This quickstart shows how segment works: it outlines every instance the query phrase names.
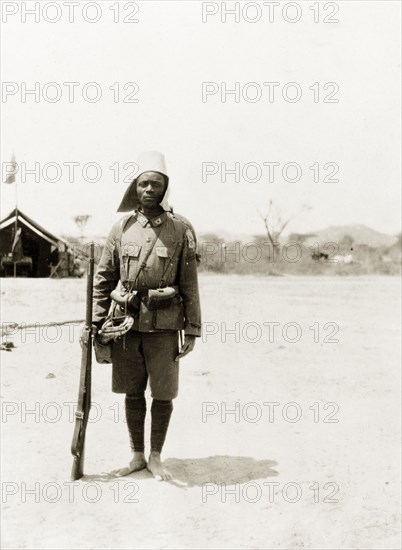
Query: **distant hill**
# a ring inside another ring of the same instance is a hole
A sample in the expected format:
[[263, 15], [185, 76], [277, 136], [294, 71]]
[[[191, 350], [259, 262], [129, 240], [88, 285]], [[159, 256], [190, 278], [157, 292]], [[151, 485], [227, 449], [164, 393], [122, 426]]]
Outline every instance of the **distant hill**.
[[[388, 248], [394, 245], [398, 240], [398, 236], [382, 233], [364, 225], [346, 225], [344, 226], [332, 226], [316, 231], [312, 231], [308, 234], [315, 236], [310, 236], [305, 242], [306, 247], [318, 242], [322, 244], [330, 242], [340, 243], [346, 236], [350, 236], [353, 240], [353, 244], [358, 245], [367, 245], [374, 248], [382, 247]], [[213, 236], [225, 242], [230, 242], [239, 241], [244, 243], [266, 238], [263, 234], [256, 236], [241, 234], [231, 234], [225, 231], [218, 231], [205, 234], [199, 234], [199, 241], [211, 241]], [[289, 241], [289, 236], [284, 235], [281, 239], [282, 244]]]
[[365, 225], [348, 225], [344, 226], [333, 226], [314, 232], [315, 236], [306, 240], [306, 245], [310, 245], [316, 242], [322, 243], [331, 242], [340, 243], [344, 238], [348, 236], [352, 238], [355, 245], [367, 245], [374, 248], [382, 247], [386, 248], [390, 247], [396, 243], [398, 239], [396, 235], [391, 235], [379, 232]]

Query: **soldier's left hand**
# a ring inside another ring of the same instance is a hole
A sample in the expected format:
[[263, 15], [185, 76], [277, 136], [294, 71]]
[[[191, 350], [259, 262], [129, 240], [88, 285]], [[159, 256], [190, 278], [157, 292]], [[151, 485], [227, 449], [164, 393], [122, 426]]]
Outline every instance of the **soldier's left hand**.
[[183, 346], [178, 354], [175, 359], [176, 361], [182, 358], [192, 351], [194, 349], [196, 337], [192, 335], [186, 335], [185, 338]]

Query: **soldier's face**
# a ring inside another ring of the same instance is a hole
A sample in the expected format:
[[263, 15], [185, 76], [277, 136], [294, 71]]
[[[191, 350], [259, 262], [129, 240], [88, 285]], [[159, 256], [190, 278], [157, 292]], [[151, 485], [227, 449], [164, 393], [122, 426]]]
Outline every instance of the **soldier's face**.
[[162, 200], [166, 190], [166, 185], [164, 176], [156, 172], [145, 172], [138, 177], [136, 189], [139, 202], [144, 206], [150, 207], [158, 205]]

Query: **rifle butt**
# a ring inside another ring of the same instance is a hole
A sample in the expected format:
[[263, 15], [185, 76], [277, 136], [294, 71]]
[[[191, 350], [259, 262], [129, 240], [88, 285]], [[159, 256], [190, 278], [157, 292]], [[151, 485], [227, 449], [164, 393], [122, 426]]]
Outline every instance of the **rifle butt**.
[[71, 472], [71, 481], [75, 481], [81, 479], [83, 475], [83, 471], [81, 462], [78, 458], [74, 458], [74, 460]]
[[82, 478], [84, 474], [83, 470], [84, 458], [84, 450], [82, 450], [82, 452], [79, 456], [77, 455], [74, 456], [72, 468], [71, 473], [71, 481], [75, 481], [80, 479]]

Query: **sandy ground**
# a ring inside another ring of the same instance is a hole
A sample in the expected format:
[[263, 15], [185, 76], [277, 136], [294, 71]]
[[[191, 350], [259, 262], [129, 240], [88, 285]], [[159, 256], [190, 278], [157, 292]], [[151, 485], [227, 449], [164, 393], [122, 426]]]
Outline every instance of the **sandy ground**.
[[[110, 392], [110, 366], [93, 364], [93, 410], [87, 433], [85, 477], [74, 485], [69, 480], [72, 462], [70, 447], [74, 424], [72, 410], [77, 397], [80, 356], [78, 326], [38, 327], [20, 331], [12, 337], [17, 349], [1, 353], [2, 391], [2, 536], [5, 549], [202, 548], [226, 548], [399, 549], [399, 476], [400, 346], [399, 319], [400, 279], [379, 277], [343, 278], [281, 278], [201, 276], [204, 334], [193, 353], [181, 362], [181, 387], [163, 454], [176, 479], [171, 483], [156, 482], [146, 470], [116, 481], [108, 473], [129, 459], [128, 436], [124, 420], [123, 397]], [[3, 321], [43, 323], [83, 318], [85, 280], [2, 280]], [[268, 331], [270, 323], [277, 323], [274, 333]]]

